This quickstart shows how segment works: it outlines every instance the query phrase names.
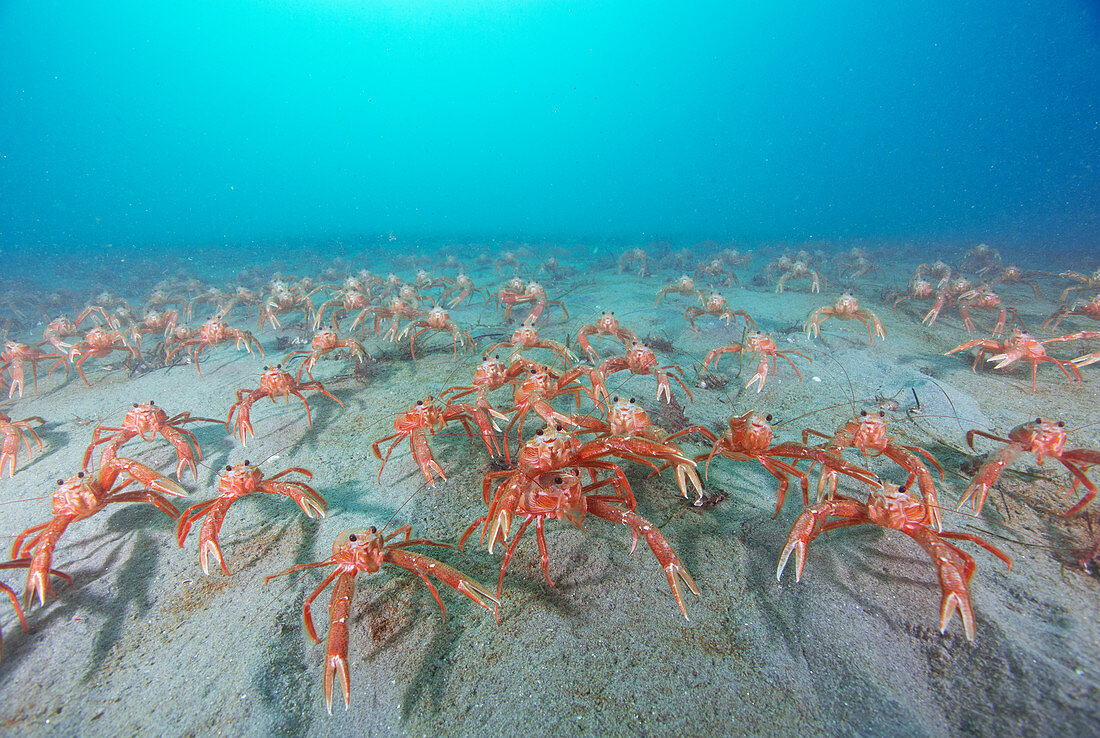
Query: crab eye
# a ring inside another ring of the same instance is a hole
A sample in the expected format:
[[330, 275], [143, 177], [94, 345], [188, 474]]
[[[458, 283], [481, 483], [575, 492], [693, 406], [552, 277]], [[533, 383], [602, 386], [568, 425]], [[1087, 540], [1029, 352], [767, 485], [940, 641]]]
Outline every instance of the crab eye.
[[228, 465], [225, 467], [225, 471], [232, 471], [232, 465]]
[[563, 429], [564, 428], [560, 425], [557, 425], [556, 428], [557, 431], [561, 432]]
[[635, 398], [631, 397], [629, 401], [632, 405], [633, 404], [636, 402]]
[[243, 465], [247, 467], [248, 466], [250, 465], [250, 461], [249, 460], [245, 460], [243, 463]]
[[77, 477], [82, 479], [83, 477], [84, 479], [85, 473], [82, 471], [78, 473]]
[[562, 484], [563, 480], [564, 479], [560, 476], [556, 476], [555, 479], [555, 484]]
[[349, 542], [356, 542], [358, 537], [354, 534], [350, 534], [348, 538]]
[[371, 534], [376, 534], [378, 529], [374, 526], [372, 526], [368, 529]]
[[613, 402], [619, 402], [619, 396], [614, 396], [613, 398]]
[[140, 405], [137, 403], [133, 403], [133, 408], [136, 408]]
[[1058, 421], [1056, 425], [1061, 428], [1062, 427], [1066, 426], [1065, 425], [1064, 421]]
[[767, 414], [769, 415], [766, 415], [765, 419], [767, 422], [771, 422], [773, 417], [771, 414]]
[[1037, 424], [1041, 424], [1042, 422], [1042, 421], [1041, 417], [1037, 417], [1034, 422]]
[[150, 400], [148, 404], [151, 406], [154, 406], [155, 404], [156, 403], [152, 400]]
[[423, 400], [419, 400], [416, 402], [416, 406], [422, 406], [423, 404]]
[[57, 479], [56, 481], [59, 486], [63, 484], [64, 484], [64, 480], [62, 479]]
[[882, 409], [881, 411], [880, 409], [879, 414], [880, 417], [884, 417], [885, 413]]
[[898, 487], [898, 492], [900, 493], [904, 493], [907, 491], [907, 487], [903, 485]]
[[866, 410], [861, 410], [860, 412], [860, 416], [864, 418], [867, 414]]
[[541, 428], [536, 430], [536, 435], [541, 436], [544, 434], [544, 429]]
[[263, 372], [264, 370], [265, 372], [269, 370], [269, 367], [265, 365], [263, 368]]

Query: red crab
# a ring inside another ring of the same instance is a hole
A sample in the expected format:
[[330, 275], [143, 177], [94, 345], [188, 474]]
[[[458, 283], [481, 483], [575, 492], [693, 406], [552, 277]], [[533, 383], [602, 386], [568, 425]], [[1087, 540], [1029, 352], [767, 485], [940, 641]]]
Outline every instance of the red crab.
[[347, 657], [349, 631], [348, 625], [356, 578], [359, 573], [376, 574], [386, 563], [416, 574], [426, 585], [446, 618], [446, 610], [435, 587], [427, 577], [431, 576], [451, 587], [485, 609], [491, 609], [488, 603], [499, 605], [498, 599], [484, 586], [453, 568], [433, 558], [403, 549], [413, 545], [448, 546], [425, 539], [410, 539], [411, 527], [406, 525], [387, 535], [372, 526], [365, 530], [346, 530], [339, 534], [333, 544], [333, 555], [323, 561], [301, 564], [265, 578], [265, 583], [276, 577], [311, 568], [330, 566], [336, 567], [305, 600], [303, 607], [303, 619], [308, 633], [312, 640], [319, 642], [311, 614], [311, 603], [336, 580], [336, 584], [330, 599], [329, 610], [330, 617], [325, 656], [324, 691], [326, 706], [330, 715], [334, 678], [338, 674], [342, 684], [346, 710], [350, 705], [350, 670]]
[[[373, 455], [382, 461], [378, 477], [380, 484], [382, 472], [392, 452], [403, 440], [408, 439], [413, 458], [423, 473], [429, 485], [434, 486], [433, 472], [443, 479], [447, 478], [442, 469], [434, 459], [425, 432], [432, 434], [446, 426], [448, 422], [459, 421], [472, 439], [471, 419], [477, 423], [483, 440], [492, 455], [497, 452], [494, 430], [489, 412], [467, 404], [449, 402], [443, 406], [436, 405], [433, 397], [429, 396], [416, 402], [409, 410], [398, 414], [394, 422], [395, 432], [372, 443]], [[383, 456], [379, 445], [391, 440], [393, 441]]]
[[[606, 385], [607, 377], [619, 371], [628, 370], [635, 375], [654, 375], [658, 381], [657, 397], [659, 401], [663, 395], [671, 402], [670, 376], [678, 382], [691, 400], [692, 394], [681, 378], [682, 369], [677, 365], [660, 366], [652, 349], [637, 341], [632, 341], [624, 357], [613, 357], [606, 360], [600, 365], [597, 371], [601, 385]], [[605, 388], [600, 394], [607, 394]]]
[[749, 411], [744, 414], [729, 416], [728, 430], [720, 436], [704, 426], [691, 426], [670, 436], [669, 440], [693, 433], [701, 433], [712, 445], [710, 452], [696, 455], [695, 462], [706, 461], [705, 474], [709, 476], [709, 464], [716, 455], [734, 461], [757, 461], [779, 482], [774, 518], [780, 513], [792, 475], [799, 480], [802, 488], [804, 504], [809, 504], [807, 475], [793, 464], [782, 459], [806, 459], [823, 464], [825, 468], [844, 474], [860, 481], [873, 482], [877, 479], [871, 472], [850, 464], [838, 455], [825, 450], [791, 442], [772, 445], [774, 435], [770, 424], [772, 416]]
[[589, 341], [589, 335], [611, 335], [625, 345], [637, 340], [637, 336], [633, 331], [620, 327], [618, 319], [613, 312], [604, 312], [597, 319], [594, 325], [585, 325], [578, 331], [576, 342], [592, 362], [598, 361], [599, 357]]
[[[931, 474], [919, 458], [924, 456], [940, 474], [943, 481], [944, 472], [937, 460], [926, 450], [918, 446], [894, 444], [891, 436], [886, 435], [886, 423], [883, 410], [873, 414], [861, 409], [859, 416], [845, 423], [831, 436], [809, 429], [803, 430], [803, 443], [807, 443], [811, 434], [828, 440], [822, 447], [827, 453], [839, 456], [844, 448], [856, 448], [865, 456], [886, 456], [908, 472], [907, 487], [916, 479], [930, 517], [926, 522], [938, 530], [942, 530], [938, 501], [934, 481]], [[838, 479], [836, 470], [824, 467], [819, 478], [818, 489], [818, 499], [835, 496]]]
[[[237, 390], [237, 400], [231, 407], [226, 423], [227, 428], [245, 445], [248, 436], [255, 436], [250, 419], [250, 410], [253, 403], [265, 397], [271, 397], [273, 403], [281, 396], [289, 402], [289, 396], [293, 395], [302, 401], [307, 412], [307, 421], [312, 429], [311, 413], [308, 402], [301, 393], [304, 390], [316, 390], [335, 401], [343, 408], [343, 403], [325, 389], [319, 381], [309, 381], [301, 384], [293, 375], [282, 369], [282, 364], [274, 367], [264, 367], [260, 379], [260, 387], [254, 390], [241, 389]], [[234, 427], [233, 422], [233, 414], [237, 412], [237, 420]]]
[[1005, 438], [972, 428], [967, 434], [967, 443], [973, 450], [973, 440], [977, 436], [1007, 444], [984, 463], [966, 489], [959, 504], [960, 509], [967, 501], [971, 501], [975, 515], [980, 512], [991, 486], [995, 483], [1004, 469], [1023, 453], [1033, 453], [1042, 465], [1044, 454], [1058, 461], [1071, 473], [1073, 479], [1071, 492], [1082, 484], [1087, 491], [1083, 498], [1065, 512], [1066, 517], [1082, 511], [1097, 495], [1097, 487], [1085, 473], [1088, 468], [1100, 463], [1100, 451], [1084, 448], [1065, 450], [1068, 435], [1063, 422], [1037, 419], [1017, 426]]
[[1031, 364], [1033, 377], [1032, 390], [1036, 391], [1037, 368], [1040, 363], [1047, 362], [1055, 364], [1071, 381], [1081, 382], [1080, 372], [1074, 363], [1047, 356], [1044, 344], [1070, 340], [1074, 340], [1075, 336], [1064, 336], [1043, 341], [1038, 341], [1025, 332], [1014, 328], [1013, 334], [1003, 342], [992, 339], [978, 339], [965, 342], [945, 353], [947, 355], [977, 347], [979, 350], [972, 368], [975, 373], [983, 357], [987, 354], [992, 354], [986, 361], [996, 361], [995, 369], [1003, 368], [1019, 360], [1025, 361]]
[[762, 390], [768, 376], [776, 368], [776, 357], [782, 357], [790, 364], [801, 381], [802, 377], [797, 367], [787, 354], [793, 354], [812, 362], [811, 358], [796, 350], [779, 350], [774, 340], [768, 336], [754, 330], [748, 334], [745, 345], [737, 344], [732, 344], [714, 349], [706, 355], [703, 366], [703, 371], [707, 369], [712, 360], [716, 371], [723, 353], [751, 352], [758, 357], [757, 371], [746, 384], [746, 389], [750, 388], [754, 383], [758, 383], [758, 393]]
[[192, 360], [201, 377], [201, 369], [199, 365], [199, 357], [203, 350], [231, 340], [235, 341], [237, 350], [243, 345], [251, 356], [253, 343], [263, 358], [264, 353], [257, 339], [248, 331], [230, 327], [223, 321], [215, 317], [208, 320], [201, 326], [198, 336], [181, 341], [172, 349], [166, 353], [166, 361], [178, 351], [190, 347]]
[[28, 454], [32, 453], [31, 443], [28, 437], [33, 438], [37, 445], [40, 452], [44, 446], [33, 428], [29, 425], [32, 421], [36, 421], [40, 424], [46, 423], [43, 418], [36, 416], [29, 417], [15, 422], [6, 414], [0, 411], [0, 434], [3, 438], [3, 442], [0, 448], [0, 478], [6, 468], [10, 477], [14, 476], [17, 464], [17, 456], [21, 440], [26, 447]]
[[37, 366], [39, 362], [49, 360], [56, 360], [50, 371], [67, 361], [64, 354], [48, 354], [35, 347], [12, 341], [8, 341], [0, 355], [0, 372], [7, 371], [11, 379], [8, 395], [9, 399], [17, 393], [22, 397], [24, 386], [25, 366], [28, 362], [31, 366], [34, 390], [37, 395]]
[[756, 329], [756, 324], [745, 310], [732, 311], [725, 297], [718, 293], [713, 292], [702, 298], [702, 307], [691, 306], [685, 311], [684, 318], [688, 320], [693, 330], [699, 332], [694, 323], [695, 318], [705, 315], [715, 316], [721, 320], [725, 319], [726, 325], [730, 325], [735, 316], [743, 317], [747, 325], [751, 325]]
[[[183, 468], [189, 468], [197, 480], [195, 459], [201, 460], [202, 456], [194, 434], [182, 425], [197, 422], [221, 423], [219, 420], [191, 416], [188, 411], [169, 417], [167, 413], [150, 400], [148, 403], [134, 403], [132, 409], [127, 412], [120, 427], [97, 426], [93, 432], [92, 440], [85, 452], [82, 466], [86, 470], [95, 447], [104, 443], [108, 444], [101, 457], [101, 464], [115, 457], [119, 448], [137, 435], [149, 442], [159, 433], [176, 448], [178, 460], [176, 473], [178, 478], [182, 476]], [[105, 433], [112, 434], [104, 438]]]
[[312, 381], [312, 369], [320, 358], [338, 349], [348, 349], [357, 362], [364, 362], [368, 356], [373, 358], [356, 339], [350, 338], [341, 339], [334, 331], [322, 330], [315, 333], [311, 341], [310, 349], [301, 349], [293, 351], [283, 361], [287, 364], [298, 355], [306, 357], [296, 376], [298, 380], [304, 370]]
[[970, 555], [946, 539], [970, 541], [984, 548], [1011, 567], [1011, 560], [1000, 550], [973, 534], [958, 532], [937, 532], [927, 525], [930, 511], [925, 503], [911, 497], [905, 489], [884, 481], [881, 487], [874, 488], [866, 503], [841, 495], [808, 507], [794, 523], [780, 557], [777, 569], [777, 581], [781, 577], [791, 553], [795, 553], [796, 581], [800, 581], [808, 545], [821, 533], [848, 526], [870, 524], [901, 531], [912, 538], [928, 553], [936, 567], [942, 592], [939, 629], [944, 632], [955, 611], [959, 610], [967, 640], [973, 641], [975, 634], [974, 616], [969, 591], [969, 584], [976, 567]]
[[[88, 518], [102, 510], [108, 504], [122, 502], [148, 502], [175, 520], [179, 512], [163, 495], [186, 496], [186, 492], [178, 484], [138, 462], [119, 456], [101, 464], [94, 474], [86, 474], [82, 471], [66, 480], [57, 480], [58, 487], [52, 497], [53, 520], [28, 528], [15, 538], [10, 555], [14, 559], [30, 556], [28, 580], [24, 594], [24, 605], [28, 606], [37, 597], [40, 604], [44, 604], [46, 595], [54, 596], [49, 581], [53, 551], [59, 539], [71, 523]], [[142, 491], [123, 491], [134, 482], [145, 486]]]
[[218, 496], [213, 499], [190, 506], [178, 519], [177, 538], [179, 545], [183, 547], [191, 527], [199, 519], [205, 517], [200, 532], [200, 563], [204, 574], [208, 575], [208, 553], [215, 557], [225, 574], [229, 575], [221, 550], [218, 536], [228, 510], [240, 498], [256, 492], [289, 497], [295, 501], [310, 518], [324, 517], [326, 505], [324, 500], [312, 487], [301, 481], [276, 481], [290, 474], [302, 474], [308, 480], [313, 477], [310, 471], [298, 467], [290, 468], [266, 478], [258, 467], [252, 466], [247, 459], [242, 464], [228, 465], [218, 478]]
[[516, 471], [499, 486], [488, 513], [474, 521], [459, 541], [460, 550], [472, 531], [484, 524], [482, 539], [487, 535], [490, 554], [496, 542], [507, 543], [513, 517], [521, 517], [523, 521], [505, 553], [498, 582], [497, 597], [499, 601], [508, 564], [529, 524], [535, 522], [541, 567], [548, 585], [553, 586], [548, 570], [549, 556], [544, 533], [544, 521], [555, 518], [572, 524], [581, 530], [587, 514], [630, 527], [633, 538], [632, 552], [639, 536], [643, 536], [662, 567], [677, 603], [686, 620], [687, 616], [679, 585], [681, 580], [693, 594], [699, 595], [699, 590], [658, 527], [634, 512], [614, 504], [622, 500], [622, 495], [590, 494], [609, 484], [619, 485], [616, 476], [583, 485], [580, 469], [570, 468], [532, 476], [528, 472]]
[[547, 349], [551, 351], [567, 366], [576, 361], [577, 357], [565, 346], [559, 342], [549, 339], [540, 339], [538, 331], [534, 326], [534, 321], [529, 319], [514, 331], [509, 341], [491, 345], [483, 351], [483, 356], [487, 356], [499, 348], [510, 348], [509, 361], [514, 361], [522, 351], [535, 348]]

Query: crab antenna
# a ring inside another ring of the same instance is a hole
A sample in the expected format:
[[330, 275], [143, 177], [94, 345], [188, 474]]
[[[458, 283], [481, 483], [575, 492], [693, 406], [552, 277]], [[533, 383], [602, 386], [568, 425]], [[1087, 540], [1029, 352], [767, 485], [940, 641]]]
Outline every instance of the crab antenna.
[[1100, 421], [1095, 421], [1082, 426], [1072, 429], [1068, 429], [1065, 431], [1067, 434], [1082, 430], [1100, 424]]
[[1, 501], [0, 506], [32, 501], [36, 501], [46, 499], [51, 499], [53, 495], [51, 494], [35, 497]]
[[383, 534], [390, 523], [391, 523], [403, 507], [408, 503], [427, 486], [427, 482], [423, 482], [413, 492], [394, 512], [382, 527], [379, 532]]
[[852, 414], [855, 415], [855, 411], [856, 399], [853, 385], [849, 374], [841, 363], [831, 354], [826, 354], [826, 356], [836, 364], [842, 371], [846, 378], [849, 389], [849, 393], [851, 398], [850, 402], [851, 406]]
[[[439, 397], [442, 392], [442, 390], [449, 386], [459, 369], [459, 362], [455, 362], [451, 369], [444, 377], [438, 387], [436, 392], [431, 396]], [[478, 353], [473, 339], [471, 336], [470, 344], [473, 356], [477, 357]]]
[[282, 453], [284, 451], [293, 447], [296, 444], [291, 443], [275, 451], [267, 457], [258, 463], [256, 466], [261, 466]]
[[[950, 396], [944, 388], [933, 378], [929, 376], [928, 380], [938, 387], [946, 398], [952, 409], [955, 418], [959, 425], [960, 431], [964, 430], [956, 408]], [[919, 408], [919, 401], [918, 403], [918, 410]], [[914, 391], [914, 397], [915, 395], [915, 389]]]

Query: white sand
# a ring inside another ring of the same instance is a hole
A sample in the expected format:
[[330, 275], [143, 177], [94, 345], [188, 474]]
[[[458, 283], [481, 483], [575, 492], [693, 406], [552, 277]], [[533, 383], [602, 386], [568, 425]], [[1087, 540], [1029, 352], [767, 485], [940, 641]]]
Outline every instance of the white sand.
[[[479, 483], [490, 460], [455, 427], [431, 442], [449, 481], [426, 490], [405, 445], [396, 450], [379, 483], [369, 443], [391, 432], [393, 416], [418, 398], [470, 379], [475, 355], [452, 362], [449, 340], [434, 336], [414, 365], [404, 349], [369, 338], [366, 345], [379, 359], [370, 382], [325, 381], [346, 407], [309, 393], [315, 427], [309, 431], [301, 404], [256, 403], [253, 414], [257, 437], [242, 449], [220, 425], [194, 424], [208, 467], [182, 480], [196, 502], [213, 496], [216, 469], [249, 458], [272, 474], [289, 466], [306, 467], [329, 506], [328, 518], [312, 522], [286, 498], [244, 499], [232, 507], [220, 536], [232, 577], [199, 570], [196, 529], [184, 550], [176, 545], [172, 521], [148, 505], [124, 504], [72, 525], [58, 545], [53, 565], [75, 577], [71, 586], [56, 581], [57, 599], [28, 611], [30, 634], [23, 634], [7, 602], [0, 603], [5, 650], [0, 667], [0, 732], [61, 735], [168, 734], [544, 734], [1094, 734], [1100, 731], [1100, 581], [1072, 563], [1092, 538], [1096, 509], [1071, 521], [1060, 518], [1068, 474], [1050, 462], [1039, 482], [1009, 472], [994, 491], [980, 521], [945, 511], [944, 528], [981, 532], [1013, 558], [1012, 570], [971, 544], [978, 567], [972, 585], [978, 637], [967, 643], [958, 616], [939, 634], [939, 587], [927, 556], [903, 533], [863, 527], [838, 531], [813, 542], [800, 584], [791, 566], [777, 584], [776, 560], [801, 505], [796, 486], [778, 520], [771, 520], [776, 483], [760, 466], [715, 459], [707, 488], [730, 496], [711, 510], [684, 506], [669, 477], [653, 479], [627, 464], [642, 514], [658, 524], [703, 592], [686, 600], [690, 622], [681, 617], [662, 573], [643, 541], [631, 556], [629, 531], [590, 516], [583, 532], [553, 521], [547, 525], [554, 589], [541, 580], [533, 529], [519, 547], [506, 578], [501, 622], [443, 586], [447, 622], [417, 577], [391, 568], [374, 577], [360, 576], [351, 625], [352, 709], [325, 714], [321, 685], [324, 646], [309, 641], [299, 617], [303, 598], [320, 581], [321, 573], [263, 584], [266, 575], [329, 555], [334, 537], [344, 528], [381, 525], [410, 497], [390, 527], [411, 523], [415, 534], [452, 544], [483, 510]], [[684, 410], [693, 422], [712, 426], [753, 407], [774, 414], [776, 423], [827, 405], [842, 404], [779, 430], [779, 440], [796, 440], [804, 427], [830, 432], [848, 417], [846, 369], [859, 399], [892, 394], [907, 408], [914, 387], [925, 407], [920, 426], [960, 448], [966, 427], [1003, 432], [1034, 416], [1058, 417], [1074, 427], [1095, 421], [1100, 377], [1093, 366], [1075, 388], [1054, 367], [1044, 367], [1034, 395], [1027, 367], [974, 375], [966, 357], [941, 355], [967, 337], [957, 316], [945, 316], [930, 330], [919, 324], [927, 305], [883, 308], [875, 281], [857, 288], [861, 303], [880, 314], [890, 336], [871, 345], [861, 324], [827, 321], [821, 341], [807, 341], [799, 327], [812, 307], [832, 302], [841, 289], [831, 284], [821, 295], [736, 288], [720, 290], [781, 344], [813, 355], [801, 383], [783, 361], [762, 394], [737, 392], [752, 370], [735, 379], [736, 356], [721, 361], [730, 394], [700, 388]], [[202, 379], [188, 365], [138, 376], [92, 369], [88, 388], [76, 376], [39, 381], [39, 391], [4, 407], [13, 417], [44, 416], [45, 453], [21, 458], [18, 473], [0, 483], [0, 534], [11, 535], [49, 518], [49, 499], [11, 502], [51, 494], [55, 479], [75, 473], [92, 430], [77, 417], [117, 424], [131, 403], [153, 399], [167, 410], [224, 419], [238, 387], [256, 387], [260, 366], [280, 360], [271, 331], [261, 335], [266, 361], [223, 347], [206, 352]], [[694, 335], [681, 317], [690, 300], [672, 295], [653, 308], [655, 288], [679, 275], [667, 270], [641, 281], [609, 272], [546, 284], [552, 298], [566, 292], [571, 321], [555, 316], [540, 332], [560, 340], [604, 309], [614, 309], [626, 327], [671, 338], [678, 352], [660, 359], [689, 366], [708, 350], [742, 334], [703, 316]], [[949, 470], [940, 500], [952, 508], [966, 482], [956, 471], [962, 459], [896, 412], [895, 438], [930, 448]], [[492, 587], [502, 554], [489, 555], [474, 539], [465, 551], [427, 551]], [[475, 304], [451, 312], [475, 334], [510, 333], [497, 310]], [[133, 440], [122, 452], [170, 473], [174, 455], [167, 443]], [[1054, 307], [1024, 287], [1003, 292], [1037, 326]], [[620, 391], [637, 396], [660, 423], [652, 378], [630, 378]], [[344, 360], [320, 362], [314, 374], [321, 380], [350, 370]], [[870, 468], [898, 482], [904, 478], [888, 460], [873, 459]], [[1100, 448], [1097, 427], [1074, 434], [1073, 444]], [[319, 630], [327, 625], [327, 594], [313, 606]], [[0, 570], [0, 580], [22, 591], [23, 573]], [[940, 392], [928, 375], [952, 398], [962, 426]], [[474, 277], [486, 287], [500, 282], [484, 271]], [[612, 340], [598, 339], [602, 356], [615, 350]], [[230, 322], [255, 327], [241, 312]], [[1079, 345], [1053, 351], [1071, 358]], [[1034, 469], [1027, 458], [1012, 468]]]

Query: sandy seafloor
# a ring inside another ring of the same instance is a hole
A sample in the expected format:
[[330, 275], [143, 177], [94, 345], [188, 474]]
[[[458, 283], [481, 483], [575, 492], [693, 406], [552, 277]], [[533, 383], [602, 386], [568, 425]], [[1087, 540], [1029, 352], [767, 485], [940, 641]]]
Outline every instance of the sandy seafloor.
[[[219, 425], [194, 424], [208, 467], [182, 480], [195, 502], [212, 496], [218, 468], [244, 459], [263, 460], [269, 475], [292, 465], [310, 469], [330, 514], [318, 523], [285, 498], [244, 499], [231, 508], [220, 537], [233, 576], [200, 572], [196, 529], [184, 550], [177, 547], [172, 521], [149, 505], [119, 504], [70, 527], [57, 548], [53, 564], [75, 577], [71, 586], [56, 582], [57, 599], [28, 611], [30, 634], [23, 634], [8, 603], [0, 603], [5, 648], [0, 666], [0, 732], [34, 735], [207, 734], [683, 734], [1096, 735], [1100, 729], [1100, 581], [1075, 561], [1099, 531], [1100, 505], [1073, 519], [1060, 518], [1069, 474], [1049, 461], [1041, 478], [1006, 472], [979, 520], [945, 511], [944, 528], [980, 532], [1012, 556], [1012, 570], [969, 543], [979, 568], [971, 585], [978, 637], [968, 644], [957, 616], [941, 636], [937, 579], [927, 556], [904, 534], [870, 527], [842, 529], [813, 542], [800, 584], [791, 566], [777, 584], [776, 561], [801, 504], [796, 490], [773, 521], [775, 482], [759, 465], [717, 459], [707, 489], [729, 497], [708, 510], [684, 504], [669, 474], [657, 479], [626, 463], [642, 514], [659, 525], [702, 591], [686, 601], [690, 622], [681, 617], [662, 572], [643, 541], [631, 556], [629, 531], [590, 516], [583, 532], [553, 521], [547, 525], [554, 589], [542, 581], [532, 529], [508, 569], [500, 621], [443, 586], [447, 621], [417, 578], [395, 569], [360, 578], [351, 620], [352, 709], [326, 715], [321, 686], [324, 646], [307, 639], [300, 605], [322, 574], [263, 583], [263, 577], [296, 564], [325, 558], [340, 530], [383, 523], [407, 500], [390, 527], [410, 523], [416, 534], [452, 544], [483, 510], [479, 485], [491, 459], [455, 426], [431, 441], [449, 480], [428, 490], [404, 445], [395, 452], [379, 483], [369, 443], [391, 432], [393, 416], [426, 394], [469, 381], [478, 354], [453, 359], [449, 338], [433, 336], [412, 362], [406, 346], [383, 343], [369, 333], [366, 346], [375, 356], [365, 383], [349, 376], [350, 360], [321, 361], [314, 373], [345, 406], [311, 393], [312, 431], [300, 403], [254, 406], [255, 437], [244, 449]], [[796, 440], [805, 426], [831, 432], [851, 414], [844, 365], [858, 399], [897, 395], [895, 438], [927, 447], [949, 470], [940, 499], [952, 509], [966, 481], [959, 473], [965, 428], [1001, 432], [1035, 416], [1059, 418], [1074, 428], [1098, 420], [1100, 371], [1085, 369], [1083, 386], [1073, 386], [1052, 366], [1041, 367], [1039, 389], [1032, 395], [1028, 366], [973, 374], [970, 357], [942, 354], [968, 337], [955, 311], [929, 328], [919, 323], [928, 303], [883, 306], [882, 288], [903, 285], [921, 253], [853, 286], [863, 305], [879, 313], [890, 336], [872, 345], [859, 323], [827, 321], [820, 342], [806, 339], [801, 326], [811, 308], [832, 302], [847, 283], [832, 277], [821, 295], [810, 295], [804, 281], [782, 295], [748, 282], [767, 262], [763, 255], [739, 272], [748, 287], [719, 287], [735, 309], [746, 309], [780, 344], [812, 355], [801, 382], [784, 362], [761, 394], [739, 391], [752, 369], [735, 378], [737, 357], [722, 359], [726, 390], [697, 388], [685, 411], [692, 422], [717, 427], [732, 413], [760, 408], [781, 420], [838, 403], [778, 431], [779, 440]], [[167, 410], [224, 419], [238, 388], [256, 388], [261, 365], [277, 362], [276, 335], [306, 336], [295, 317], [279, 331], [259, 334], [266, 360], [224, 346], [205, 352], [203, 378], [186, 365], [131, 376], [113, 360], [88, 362], [90, 386], [58, 373], [3, 409], [14, 417], [43, 416], [45, 453], [21, 457], [16, 477], [0, 480], [0, 534], [9, 536], [49, 518], [49, 499], [39, 499], [77, 469], [92, 430], [81, 418], [117, 424], [131, 403], [153, 399]], [[539, 333], [562, 341], [603, 310], [614, 310], [627, 328], [672, 340], [675, 350], [658, 358], [684, 366], [689, 385], [706, 350], [741, 339], [741, 330], [704, 316], [695, 335], [682, 317], [691, 300], [673, 294], [654, 307], [654, 291], [680, 274], [667, 268], [643, 279], [617, 273], [609, 257], [569, 278], [541, 278], [552, 297], [567, 301], [569, 321], [556, 308]], [[1053, 310], [1063, 281], [1043, 279], [1043, 300], [1023, 286], [1000, 289], [1036, 329]], [[492, 587], [502, 556], [471, 544], [463, 551], [427, 550]], [[513, 329], [477, 297], [451, 314], [485, 344]], [[175, 453], [162, 439], [127, 444], [123, 452], [170, 474]], [[661, 423], [654, 379], [616, 374], [610, 385], [637, 397]], [[1074, 433], [1073, 444], [1100, 449], [1100, 427]], [[886, 459], [867, 459], [870, 468], [898, 482], [904, 478]], [[503, 279], [485, 268], [471, 272], [478, 285], [494, 289]], [[1069, 359], [1097, 346], [1081, 343], [1051, 350]], [[0, 570], [0, 580], [22, 591], [23, 573]], [[327, 594], [313, 608], [320, 630], [327, 624]], [[351, 269], [389, 270], [364, 258], [348, 259]], [[239, 309], [229, 322], [254, 329], [256, 321]], [[914, 387], [925, 414], [908, 421]], [[1071, 317], [1062, 327], [1082, 331], [1096, 326]], [[612, 340], [595, 343], [603, 357], [618, 351]], [[980, 312], [975, 320], [988, 331], [993, 317]], [[1012, 468], [1039, 471], [1029, 457]], [[493, 396], [507, 407], [507, 390]]]

